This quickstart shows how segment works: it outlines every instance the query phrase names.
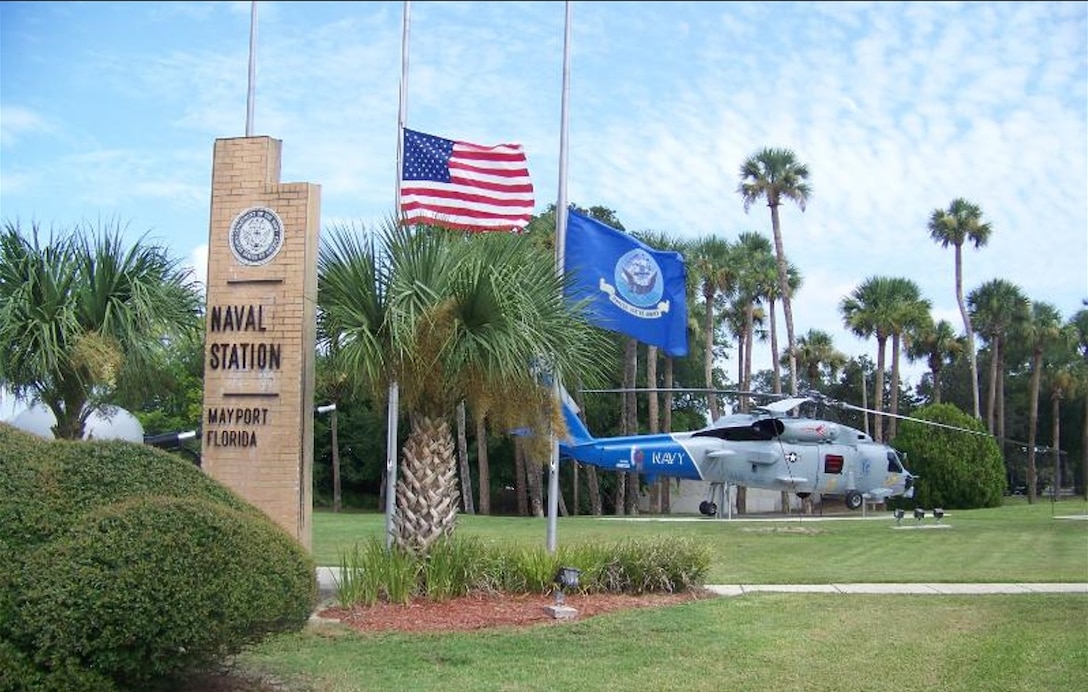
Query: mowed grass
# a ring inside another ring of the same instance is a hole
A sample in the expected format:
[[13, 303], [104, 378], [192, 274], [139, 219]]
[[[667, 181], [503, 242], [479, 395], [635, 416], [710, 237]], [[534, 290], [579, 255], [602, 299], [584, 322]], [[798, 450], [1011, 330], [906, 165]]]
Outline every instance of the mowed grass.
[[[1088, 690], [1088, 594], [1051, 594], [948, 596], [754, 593], [517, 629], [441, 634], [359, 634], [337, 625], [323, 625], [266, 642], [240, 657], [241, 667], [280, 679], [288, 689], [353, 692], [367, 690], [578, 691], [645, 690], [846, 690]], [[1083, 499], [1058, 502], [1017, 503], [998, 509], [948, 512], [939, 530], [929, 515], [920, 524], [908, 515], [899, 529], [889, 513], [824, 521], [670, 520], [564, 517], [557, 519], [558, 544], [655, 536], [685, 536], [707, 541], [715, 557], [708, 583], [738, 584], [890, 582], [1088, 582], [1088, 520], [1064, 518], [1088, 512]], [[357, 541], [385, 534], [382, 514], [316, 514], [313, 547], [320, 564], [333, 565]], [[546, 544], [546, 519], [462, 516], [457, 531], [489, 542], [530, 546]]]
[[[775, 520], [713, 519], [695, 515], [679, 517], [559, 517], [556, 521], [556, 544], [573, 546], [582, 543], [618, 542], [641, 537], [683, 537], [706, 542], [714, 556], [707, 584], [776, 584], [870, 582], [1088, 582], [1088, 504], [1084, 500], [1038, 501], [1033, 506], [1017, 499], [1003, 508], [948, 512], [939, 523], [929, 513], [919, 522], [910, 513], [898, 524], [889, 512], [839, 513], [821, 518], [796, 515]], [[374, 537], [385, 540], [385, 515], [317, 512], [314, 516], [313, 551], [319, 565], [340, 565], [340, 555]], [[474, 536], [489, 544], [546, 547], [547, 518], [459, 516], [457, 536]]]

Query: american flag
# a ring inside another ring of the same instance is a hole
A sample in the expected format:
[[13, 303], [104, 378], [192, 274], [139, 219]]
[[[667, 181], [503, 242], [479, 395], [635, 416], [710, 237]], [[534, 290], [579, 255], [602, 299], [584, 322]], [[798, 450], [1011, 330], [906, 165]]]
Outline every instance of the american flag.
[[454, 229], [474, 231], [520, 231], [529, 223], [534, 207], [533, 187], [528, 173], [526, 156], [520, 144], [502, 144], [488, 147], [466, 142], [450, 140], [405, 128], [400, 203], [403, 223], [428, 223]]

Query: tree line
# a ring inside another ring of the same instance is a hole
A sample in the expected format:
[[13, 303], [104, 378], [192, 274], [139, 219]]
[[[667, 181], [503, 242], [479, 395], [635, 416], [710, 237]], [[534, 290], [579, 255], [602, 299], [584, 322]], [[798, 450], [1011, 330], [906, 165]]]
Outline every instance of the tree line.
[[[434, 227], [401, 227], [393, 217], [376, 229], [337, 225], [322, 232], [319, 268], [317, 402], [336, 402], [338, 415], [315, 426], [316, 496], [339, 510], [345, 488], [350, 501], [385, 504], [385, 419], [389, 393], [395, 385], [406, 430], [398, 441], [398, 540], [417, 551], [451, 530], [456, 513], [506, 511], [542, 516], [548, 434], [510, 434], [517, 430], [547, 431], [561, 419], [547, 384], [557, 378], [573, 392], [607, 385], [632, 390], [617, 401], [596, 397], [580, 401], [593, 429], [603, 435], [689, 429], [722, 414], [722, 396], [685, 394], [683, 388], [737, 389], [733, 405], [748, 411], [753, 392], [798, 394], [812, 389], [892, 414], [867, 416], [858, 424], [879, 440], [894, 442], [897, 417], [924, 403], [950, 402], [982, 420], [1004, 446], [1011, 487], [1023, 481], [1033, 502], [1039, 488], [1039, 454], [1080, 459], [1067, 467], [1082, 495], [1088, 462], [1088, 310], [1064, 318], [1052, 304], [1032, 299], [1008, 279], [994, 279], [966, 291], [962, 281], [963, 246], [984, 247], [994, 231], [977, 205], [960, 198], [932, 212], [923, 233], [952, 251], [962, 330], [931, 316], [931, 305], [910, 277], [869, 276], [839, 303], [844, 328], [875, 344], [876, 360], [846, 357], [822, 329], [794, 334], [792, 300], [805, 287], [803, 274], [787, 254], [778, 210], [787, 202], [804, 210], [812, 197], [808, 169], [789, 149], [765, 148], [743, 161], [736, 191], [745, 210], [764, 202], [771, 213], [771, 238], [752, 230], [685, 240], [663, 231], [642, 230], [630, 233], [655, 248], [680, 251], [687, 267], [689, 357], [675, 358], [589, 323], [582, 306], [562, 300], [564, 278], [555, 271], [555, 206], [537, 215], [523, 234], [464, 235]], [[57, 436], [78, 439], [90, 409], [111, 403], [136, 411], [149, 434], [200, 427], [204, 316], [201, 287], [166, 249], [143, 238], [125, 248], [122, 225], [79, 225], [43, 239], [40, 227], [5, 221], [0, 248], [0, 383], [18, 396], [47, 404], [57, 417]], [[643, 489], [637, 474], [599, 474], [588, 468], [564, 468], [561, 512], [636, 513], [644, 489], [654, 512], [669, 512], [668, 480]], [[912, 392], [899, 380], [902, 361], [924, 362], [929, 372]], [[613, 210], [593, 205], [583, 213], [626, 232]], [[770, 371], [753, 372], [752, 352], [765, 342], [772, 355]], [[637, 387], [665, 390], [638, 396]], [[1062, 441], [1078, 429], [1082, 439]]]

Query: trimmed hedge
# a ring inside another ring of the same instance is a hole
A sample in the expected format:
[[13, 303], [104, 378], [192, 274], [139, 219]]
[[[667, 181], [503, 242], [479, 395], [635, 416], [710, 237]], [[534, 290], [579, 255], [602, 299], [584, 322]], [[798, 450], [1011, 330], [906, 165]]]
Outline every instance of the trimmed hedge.
[[[0, 526], [13, 528], [4, 534], [10, 548], [19, 553], [34, 547], [72, 526], [86, 512], [127, 498], [152, 495], [202, 498], [247, 513], [264, 516], [259, 510], [194, 466], [161, 449], [119, 440], [97, 441], [28, 441], [17, 436], [6, 435], [0, 439]], [[10, 437], [14, 441], [13, 450], [5, 445]]]
[[267, 520], [201, 500], [143, 496], [94, 511], [64, 536], [52, 541], [29, 556], [15, 581], [21, 600], [11, 635], [41, 668], [52, 669], [74, 662], [131, 686], [181, 670], [209, 665], [273, 633], [302, 629], [318, 599], [314, 565], [289, 535]]
[[0, 689], [41, 691], [145, 689], [149, 682], [189, 669], [208, 667], [273, 633], [302, 629], [318, 600], [315, 563], [297, 541], [257, 508], [183, 459], [158, 449], [123, 441], [45, 441], [0, 423]]

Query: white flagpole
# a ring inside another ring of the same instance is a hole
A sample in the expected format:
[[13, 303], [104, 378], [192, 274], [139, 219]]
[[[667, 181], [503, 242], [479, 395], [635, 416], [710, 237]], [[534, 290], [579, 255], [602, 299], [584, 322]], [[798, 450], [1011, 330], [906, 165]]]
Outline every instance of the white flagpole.
[[[567, 199], [566, 178], [568, 143], [567, 139], [570, 61], [569, 50], [571, 31], [572, 2], [568, 0], [565, 4], [565, 26], [561, 110], [560, 150], [558, 192], [556, 208], [556, 271], [560, 274], [564, 272], [565, 258], [565, 240], [567, 220]], [[559, 459], [558, 438], [553, 430], [552, 434], [549, 473], [547, 539], [547, 551], [554, 554], [557, 547], [557, 525], [559, 482]], [[557, 373], [553, 373], [553, 394], [558, 400], [560, 384]]]
[[257, 1], [253, 0], [251, 4], [251, 17], [248, 72], [247, 109], [245, 132], [246, 137], [252, 137], [254, 113], [255, 89], [255, 66], [257, 35]]
[[[386, 549], [391, 551], [394, 532], [393, 522], [396, 510], [397, 450], [398, 429], [399, 387], [395, 380], [389, 383], [387, 410], [386, 498], [385, 518]], [[407, 83], [409, 54], [410, 0], [405, 0], [403, 7], [402, 34], [402, 67], [400, 84], [396, 155], [395, 211], [399, 219], [401, 178], [403, 151], [403, 131], [406, 119], [407, 97]]]

